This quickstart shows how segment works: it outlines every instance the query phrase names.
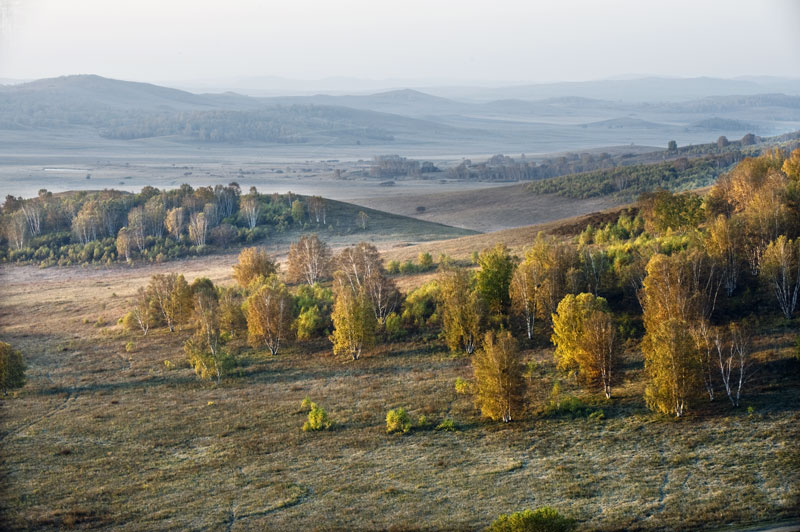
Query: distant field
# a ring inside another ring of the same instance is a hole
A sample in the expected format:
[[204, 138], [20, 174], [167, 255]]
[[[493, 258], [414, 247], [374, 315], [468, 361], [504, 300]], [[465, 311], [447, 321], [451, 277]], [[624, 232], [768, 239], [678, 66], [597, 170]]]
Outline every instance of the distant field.
[[[424, 194], [411, 194], [392, 197], [376, 197], [356, 199], [352, 202], [379, 210], [484, 232], [488, 232], [549, 222], [605, 209], [616, 205], [619, 200], [606, 197], [578, 200], [551, 195], [537, 195], [528, 191], [523, 184], [482, 189]], [[425, 208], [421, 213], [419, 207]]]

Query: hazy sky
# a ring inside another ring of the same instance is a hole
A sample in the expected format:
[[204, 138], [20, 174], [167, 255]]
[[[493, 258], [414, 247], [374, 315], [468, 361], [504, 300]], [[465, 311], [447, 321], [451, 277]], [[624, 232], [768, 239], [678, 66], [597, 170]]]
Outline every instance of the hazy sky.
[[260, 76], [314, 79], [337, 76], [377, 79], [431, 80], [437, 82], [476, 80], [489, 83], [596, 79], [631, 74], [730, 77], [749, 74], [800, 77], [800, 2], [793, 0], [722, 0], [603, 1], [467, 0], [229, 0], [222, 2], [199, 0], [0, 0], [0, 78], [37, 78], [84, 72], [140, 81], [227, 81]]

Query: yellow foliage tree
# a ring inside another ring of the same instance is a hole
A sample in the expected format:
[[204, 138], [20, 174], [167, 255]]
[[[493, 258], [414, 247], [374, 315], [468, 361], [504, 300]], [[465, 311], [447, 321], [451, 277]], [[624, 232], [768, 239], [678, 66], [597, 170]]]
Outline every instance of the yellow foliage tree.
[[781, 235], [774, 241], [769, 243], [763, 254], [760, 275], [765, 284], [776, 296], [780, 308], [786, 319], [791, 319], [797, 305], [798, 293], [800, 289], [800, 239], [793, 240], [787, 239], [785, 235]]
[[377, 321], [364, 288], [354, 288], [343, 274], [337, 273], [334, 282], [334, 292], [335, 298], [332, 316], [334, 330], [330, 337], [335, 355], [346, 354], [357, 360], [364, 350], [374, 345]]
[[282, 343], [290, 337], [291, 327], [294, 318], [292, 298], [285, 285], [278, 280], [277, 276], [272, 275], [259, 285], [245, 303], [245, 314], [247, 319], [248, 337], [253, 348], [263, 345], [269, 349], [272, 355], [276, 355]]
[[611, 398], [612, 373], [618, 349], [614, 324], [605, 299], [588, 293], [582, 293], [576, 296], [571, 294], [564, 297], [558, 305], [557, 313], [553, 315], [553, 330], [552, 341], [556, 347], [555, 359], [560, 370], [575, 370], [580, 380], [589, 385], [601, 385], [606, 397]]
[[649, 261], [642, 291], [643, 320], [646, 332], [641, 345], [648, 380], [645, 392], [646, 403], [651, 409], [681, 417], [699, 387], [701, 364], [690, 326], [701, 318], [697, 300], [698, 295], [692, 291], [691, 273], [683, 254], [671, 255], [655, 254]]
[[460, 268], [445, 268], [438, 277], [440, 313], [443, 327], [442, 332], [448, 346], [452, 352], [463, 351], [471, 355], [476, 349], [480, 333], [480, 299], [474, 287], [474, 280], [469, 272]]
[[493, 420], [512, 421], [513, 414], [518, 411], [521, 406], [524, 388], [523, 369], [519, 359], [518, 344], [508, 331], [497, 334], [487, 332], [483, 342], [483, 348], [477, 351], [473, 359], [473, 365], [475, 384], [475, 404], [480, 408], [482, 415]]
[[251, 282], [262, 276], [266, 278], [273, 274], [277, 273], [278, 269], [277, 265], [263, 248], [253, 247], [242, 249], [239, 255], [237, 264], [233, 266], [233, 277], [242, 288], [247, 288]]

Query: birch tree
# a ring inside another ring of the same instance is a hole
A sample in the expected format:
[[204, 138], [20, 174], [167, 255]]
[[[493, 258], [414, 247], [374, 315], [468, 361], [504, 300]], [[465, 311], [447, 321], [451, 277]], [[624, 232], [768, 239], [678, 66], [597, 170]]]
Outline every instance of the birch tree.
[[767, 246], [763, 255], [760, 276], [767, 287], [774, 293], [781, 311], [787, 319], [791, 319], [796, 308], [800, 283], [800, 239], [793, 240], [787, 239], [785, 235], [781, 235]]
[[493, 420], [500, 420], [506, 423], [512, 421], [515, 412], [519, 410], [521, 406], [524, 388], [524, 383], [517, 341], [507, 331], [496, 335], [491, 332], [487, 332], [484, 339], [482, 348], [476, 352], [472, 362], [475, 382], [475, 403], [481, 411], [482, 415]]
[[253, 347], [266, 346], [272, 355], [277, 355], [282, 344], [290, 337], [291, 327], [293, 320], [293, 301], [285, 285], [278, 280], [277, 276], [272, 275], [259, 285], [246, 301], [245, 306], [249, 342]]
[[303, 282], [312, 285], [328, 277], [331, 263], [331, 252], [327, 244], [316, 235], [309, 236], [303, 235], [299, 240], [291, 245], [288, 256], [287, 281], [296, 283]]

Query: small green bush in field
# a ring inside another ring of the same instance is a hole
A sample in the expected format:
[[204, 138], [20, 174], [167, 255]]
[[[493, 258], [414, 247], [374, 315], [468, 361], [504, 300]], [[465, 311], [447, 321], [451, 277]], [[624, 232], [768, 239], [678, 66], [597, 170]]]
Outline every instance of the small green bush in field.
[[131, 341], [130, 341], [126, 343], [125, 347], [125, 351], [129, 353], [134, 351], [135, 349], [135, 343]]
[[532, 511], [528, 509], [508, 515], [502, 514], [487, 528], [487, 532], [566, 532], [574, 529], [574, 520], [563, 517], [553, 508], [546, 506]]
[[330, 429], [332, 425], [332, 421], [329, 420], [327, 414], [324, 409], [311, 401], [310, 406], [311, 410], [309, 412], [307, 421], [303, 425], [302, 430], [307, 432], [310, 431], [317, 431]]
[[412, 424], [409, 416], [404, 408], [399, 408], [388, 411], [386, 418], [386, 423], [387, 433], [401, 432], [406, 433], [410, 431]]
[[441, 431], [445, 431], [452, 432], [456, 431], [456, 428], [454, 420], [450, 418], [445, 418], [434, 430]]

